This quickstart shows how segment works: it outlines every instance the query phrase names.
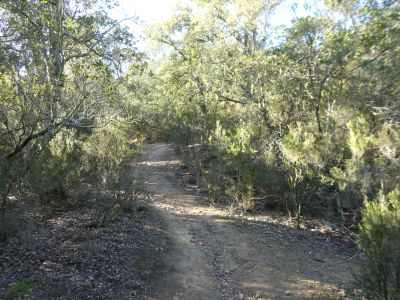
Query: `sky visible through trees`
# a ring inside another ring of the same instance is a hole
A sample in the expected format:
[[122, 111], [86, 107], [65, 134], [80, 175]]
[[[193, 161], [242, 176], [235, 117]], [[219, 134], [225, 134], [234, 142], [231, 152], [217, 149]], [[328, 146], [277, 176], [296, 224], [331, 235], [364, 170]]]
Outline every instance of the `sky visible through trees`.
[[[126, 18], [137, 18], [137, 22], [129, 22], [129, 26], [136, 36], [139, 37], [138, 46], [141, 49], [146, 49], [148, 46], [148, 42], [145, 38], [145, 29], [146, 27], [165, 20], [169, 18], [173, 13], [176, 6], [184, 4], [190, 4], [191, 0], [121, 0], [115, 8], [111, 11], [110, 15], [117, 20], [122, 20]], [[292, 19], [309, 15], [311, 15], [317, 10], [317, 6], [323, 8], [324, 4], [320, 1], [284, 1], [277, 9], [271, 19], [271, 23], [275, 26], [289, 26]]]
[[240, 214], [261, 214], [274, 210], [285, 216], [295, 230], [306, 230], [307, 218], [314, 218], [341, 229], [352, 242], [366, 257], [364, 268], [357, 280], [365, 295], [372, 299], [396, 299], [400, 292], [400, 8], [398, 0], [358, 0], [293, 1], [267, 0], [121, 1], [119, 8], [113, 0], [0, 0], [0, 240], [5, 242], [27, 224], [37, 224], [61, 211], [73, 211], [90, 215], [88, 228], [101, 228], [136, 205], [142, 183], [132, 170], [147, 143], [171, 143], [182, 160], [182, 169], [191, 174], [188, 181], [206, 194], [215, 204]]

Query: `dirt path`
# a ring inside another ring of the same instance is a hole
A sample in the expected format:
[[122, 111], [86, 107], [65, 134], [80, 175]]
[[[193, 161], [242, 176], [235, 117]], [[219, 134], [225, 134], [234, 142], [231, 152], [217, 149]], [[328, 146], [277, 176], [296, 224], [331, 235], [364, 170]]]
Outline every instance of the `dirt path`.
[[177, 184], [175, 174], [180, 165], [172, 146], [164, 144], [151, 144], [147, 148], [143, 161], [141, 171], [145, 189], [151, 196], [153, 205], [161, 214], [165, 220], [165, 233], [168, 241], [165, 247], [163, 263], [148, 293], [148, 299], [349, 299], [346, 295], [350, 289], [351, 271], [354, 266], [351, 254], [340, 249], [319, 235], [290, 229], [280, 225], [229, 217], [225, 211], [209, 207], [203, 197]]

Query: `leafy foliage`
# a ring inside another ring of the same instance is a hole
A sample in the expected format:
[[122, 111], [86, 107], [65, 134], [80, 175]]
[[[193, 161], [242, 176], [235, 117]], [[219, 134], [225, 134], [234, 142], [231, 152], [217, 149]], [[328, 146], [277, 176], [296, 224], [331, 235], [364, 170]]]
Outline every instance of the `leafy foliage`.
[[[157, 128], [159, 138], [169, 139], [183, 145], [200, 143], [219, 153], [218, 158], [205, 164], [195, 163], [203, 177], [209, 177], [207, 186], [213, 185], [212, 181], [218, 182], [213, 189], [221, 188], [221, 195], [228, 193], [233, 199], [237, 199], [232, 187], [237, 183], [238, 175], [236, 170], [250, 170], [252, 198], [273, 200], [283, 202], [276, 207], [287, 208], [292, 202], [305, 204], [304, 213], [318, 212], [325, 207], [326, 216], [340, 215], [345, 223], [358, 220], [363, 197], [375, 197], [383, 178], [385, 186], [392, 186], [398, 176], [398, 154], [397, 141], [398, 128], [389, 107], [395, 107], [396, 90], [388, 87], [393, 86], [395, 71], [391, 66], [399, 62], [393, 54], [399, 49], [391, 42], [398, 38], [391, 18], [399, 8], [392, 2], [347, 4], [332, 3], [308, 16], [294, 19], [288, 28], [276, 28], [268, 20], [280, 3], [276, 2], [238, 1], [199, 1], [190, 7], [180, 6], [170, 19], [153, 27], [148, 36], [162, 49], [169, 49], [159, 61], [159, 68], [153, 68], [153, 90], [146, 94], [146, 100], [161, 109], [150, 111], [156, 116], [150, 126]], [[377, 28], [392, 28], [390, 39], [377, 32]], [[266, 168], [266, 172], [254, 172], [253, 161], [257, 161]], [[269, 171], [273, 172], [280, 185], [264, 179]], [[367, 78], [379, 78], [380, 85], [372, 85]], [[370, 47], [376, 43], [380, 45], [389, 43], [392, 48]], [[385, 176], [389, 171], [394, 177]], [[330, 18], [331, 12], [338, 15]], [[297, 200], [292, 200], [295, 192]]]
[[358, 242], [360, 249], [366, 254], [366, 263], [359, 279], [368, 297], [372, 299], [395, 299], [399, 295], [400, 289], [399, 281], [400, 259], [400, 188], [398, 187], [386, 195], [381, 191], [377, 199], [373, 201], [367, 201], [362, 212], [363, 218], [360, 227], [360, 233]]
[[[355, 228], [363, 213], [360, 246], [370, 259], [368, 268], [372, 275], [366, 287], [374, 298], [382, 292], [388, 297], [399, 289], [393, 283], [393, 261], [383, 260], [383, 254], [392, 259], [393, 245], [382, 240], [387, 234], [394, 242], [398, 233], [392, 223], [397, 217], [396, 191], [383, 196], [382, 187], [395, 191], [400, 179], [400, 111], [399, 103], [400, 33], [398, 24], [399, 6], [397, 1], [329, 1], [317, 8], [311, 7], [309, 15], [294, 18], [289, 26], [274, 26], [272, 16], [287, 2], [258, 0], [198, 0], [189, 5], [180, 4], [171, 18], [148, 29], [148, 37], [160, 54], [152, 60], [144, 53], [135, 53], [132, 36], [122, 24], [108, 17], [107, 10], [113, 2], [96, 0], [18, 1], [5, 0], [0, 2], [0, 214], [3, 232], [12, 232], [15, 226], [7, 226], [6, 211], [28, 204], [49, 207], [62, 203], [77, 205], [89, 202], [99, 207], [101, 223], [114, 211], [127, 210], [135, 188], [126, 163], [128, 158], [137, 155], [142, 141], [173, 141], [196, 173], [196, 181], [207, 188], [215, 199], [239, 210], [280, 209], [295, 217], [299, 228], [304, 214], [316, 214]], [[129, 147], [128, 140], [135, 143], [136, 150]], [[379, 199], [369, 203], [363, 199]]]
[[101, 195], [108, 195], [114, 190], [122, 191], [120, 172], [126, 160], [132, 153], [127, 144], [129, 115], [125, 113], [127, 102], [122, 93], [121, 63], [128, 63], [134, 56], [132, 37], [126, 28], [108, 16], [106, 10], [112, 3], [108, 1], [80, 1], [61, 0], [57, 1], [0, 1], [1, 26], [0, 67], [0, 210], [1, 222], [5, 232], [12, 227], [7, 214], [13, 215], [17, 211], [31, 211], [35, 207], [51, 208], [55, 205], [82, 204], [82, 198], [93, 199], [93, 195], [81, 196], [84, 189], [97, 191], [94, 196], [100, 204]]

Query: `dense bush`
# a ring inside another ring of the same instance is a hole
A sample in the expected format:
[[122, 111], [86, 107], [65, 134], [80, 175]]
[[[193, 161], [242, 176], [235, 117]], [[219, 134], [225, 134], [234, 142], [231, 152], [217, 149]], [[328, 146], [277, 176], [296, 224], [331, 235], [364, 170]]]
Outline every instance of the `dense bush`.
[[[145, 102], [155, 107], [148, 114], [148, 124], [157, 131], [160, 139], [170, 140], [182, 146], [201, 144], [204, 150], [196, 152], [200, 157], [191, 157], [199, 182], [208, 188], [214, 196], [240, 209], [277, 208], [288, 212], [300, 222], [302, 214], [312, 214], [325, 217], [353, 228], [359, 220], [364, 197], [375, 198], [382, 183], [391, 190], [400, 179], [399, 150], [399, 110], [398, 101], [399, 56], [397, 20], [398, 7], [394, 1], [375, 1], [345, 5], [335, 1], [313, 14], [295, 19], [285, 28], [275, 28], [267, 16], [274, 15], [275, 3], [262, 1], [242, 2], [215, 1], [211, 4], [201, 1], [191, 7], [180, 7], [170, 19], [155, 26], [150, 32], [150, 36], [161, 48], [168, 47], [171, 52], [164, 56], [152, 70], [152, 87], [146, 95]], [[341, 18], [331, 18], [337, 14]], [[390, 30], [381, 30], [382, 26]]]
[[33, 156], [20, 157], [19, 163], [8, 167], [8, 175], [14, 180], [9, 180], [10, 188], [2, 200], [0, 220], [0, 230], [4, 237], [16, 232], [17, 218], [10, 216], [27, 212], [37, 212], [44, 217], [48, 216], [54, 208], [69, 208], [88, 207], [93, 208], [99, 212], [98, 219], [102, 217], [112, 205], [117, 206], [132, 200], [134, 185], [133, 173], [128, 163], [132, 158], [140, 153], [140, 147], [130, 148], [128, 143], [129, 137], [126, 132], [126, 128], [110, 124], [104, 128], [92, 130], [65, 130], [48, 143], [37, 145], [39, 151]]
[[[52, 207], [57, 204], [77, 204], [82, 197], [100, 200], [121, 189], [119, 176], [121, 167], [128, 154], [126, 128], [121, 128], [120, 124], [127, 124], [132, 119], [127, 110], [127, 98], [122, 95], [122, 86], [121, 66], [133, 60], [134, 54], [132, 36], [126, 27], [108, 16], [107, 11], [115, 4], [105, 1], [0, 1], [1, 32], [2, 40], [0, 50], [0, 210], [1, 226], [6, 233], [10, 218], [6, 214], [18, 213], [35, 214], [34, 207]], [[85, 185], [95, 195], [80, 197]]]
[[366, 201], [365, 206], [362, 211], [362, 221], [360, 225], [360, 233], [358, 241], [359, 246], [366, 256], [366, 261], [360, 275], [359, 280], [368, 298], [373, 299], [398, 299], [400, 292], [400, 186], [387, 194], [380, 192], [378, 198], [372, 201]]

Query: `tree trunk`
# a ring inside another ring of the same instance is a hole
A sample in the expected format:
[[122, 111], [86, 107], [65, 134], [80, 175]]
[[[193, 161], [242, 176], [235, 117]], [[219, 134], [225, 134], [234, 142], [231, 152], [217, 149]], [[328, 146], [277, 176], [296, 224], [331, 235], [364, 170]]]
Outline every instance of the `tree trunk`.
[[[280, 140], [281, 135], [279, 131], [275, 129], [270, 120], [268, 111], [265, 107], [262, 104], [260, 110], [265, 124], [268, 129], [269, 133], [271, 137], [275, 134], [277, 133], [279, 135], [278, 139]], [[274, 140], [272, 143], [272, 147], [274, 152], [275, 160], [276, 158], [276, 163], [278, 167], [282, 166], [282, 160], [281, 151], [279, 146], [279, 142], [280, 141]]]

